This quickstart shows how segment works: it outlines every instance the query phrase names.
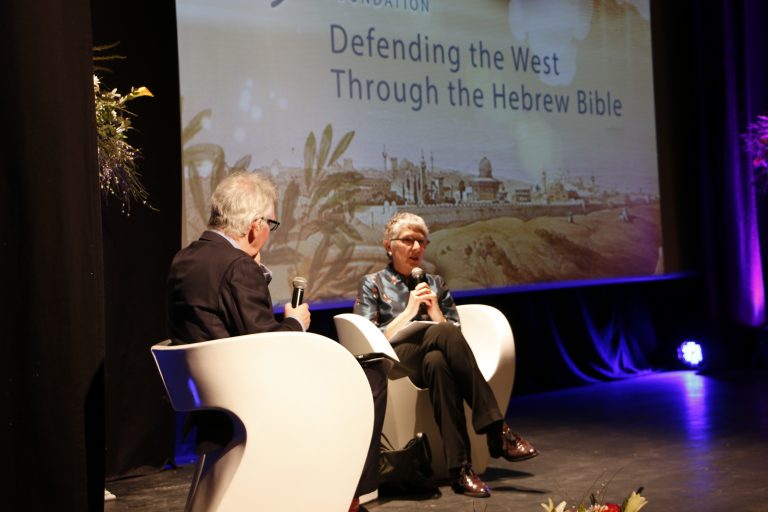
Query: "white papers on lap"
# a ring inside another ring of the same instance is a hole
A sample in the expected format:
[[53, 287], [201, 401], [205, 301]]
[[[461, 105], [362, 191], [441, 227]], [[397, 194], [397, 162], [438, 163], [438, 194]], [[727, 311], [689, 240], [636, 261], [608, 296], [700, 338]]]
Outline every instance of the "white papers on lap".
[[354, 356], [362, 366], [365, 367], [373, 363], [379, 363], [384, 365], [389, 379], [394, 380], [402, 378], [414, 374], [410, 370], [400, 363], [399, 360], [395, 359], [388, 355], [380, 352], [371, 352], [373, 353], [361, 354]]
[[404, 341], [425, 330], [430, 326], [435, 324], [438, 322], [430, 321], [413, 321], [408, 324], [396, 332], [389, 340], [391, 344], [395, 344]]

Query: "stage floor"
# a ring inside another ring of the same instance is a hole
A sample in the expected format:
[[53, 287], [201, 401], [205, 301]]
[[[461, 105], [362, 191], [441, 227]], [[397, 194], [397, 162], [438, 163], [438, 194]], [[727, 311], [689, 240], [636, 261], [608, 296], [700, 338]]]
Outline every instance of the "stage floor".
[[[454, 494], [448, 486], [441, 487], [442, 497], [426, 500], [379, 500], [366, 505], [370, 511], [385, 512], [422, 510], [456, 512], [542, 511], [540, 503], [565, 499], [576, 504], [605, 483], [607, 501], [620, 503], [626, 495], [641, 486], [648, 503], [643, 511], [748, 512], [768, 511], [768, 486], [765, 467], [768, 456], [768, 372], [750, 371], [701, 376], [693, 372], [672, 372], [653, 374], [635, 378], [513, 398], [508, 415], [511, 427], [523, 433], [542, 453], [537, 459], [516, 463], [493, 460], [483, 479], [491, 486], [492, 496], [487, 499], [473, 499]], [[182, 511], [192, 471], [191, 465], [158, 473], [108, 482], [107, 487], [118, 499], [105, 504], [105, 512], [139, 511], [155, 512]]]

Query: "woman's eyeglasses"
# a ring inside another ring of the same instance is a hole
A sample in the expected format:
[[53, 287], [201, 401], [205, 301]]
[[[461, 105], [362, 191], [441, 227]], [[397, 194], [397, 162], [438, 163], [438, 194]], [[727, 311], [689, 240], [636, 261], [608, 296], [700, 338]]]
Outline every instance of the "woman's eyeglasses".
[[426, 248], [430, 243], [428, 239], [407, 237], [403, 238], [394, 238], [389, 241], [399, 241], [408, 247], [412, 247], [418, 242], [421, 247]]

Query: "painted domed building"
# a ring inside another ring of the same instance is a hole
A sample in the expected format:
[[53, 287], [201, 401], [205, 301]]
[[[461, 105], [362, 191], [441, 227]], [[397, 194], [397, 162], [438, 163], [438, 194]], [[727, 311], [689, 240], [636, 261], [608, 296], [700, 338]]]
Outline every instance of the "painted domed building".
[[474, 179], [470, 182], [473, 191], [474, 197], [476, 201], [493, 201], [497, 200], [501, 182], [492, 176], [492, 166], [490, 161], [487, 157], [483, 157], [479, 164], [479, 177]]

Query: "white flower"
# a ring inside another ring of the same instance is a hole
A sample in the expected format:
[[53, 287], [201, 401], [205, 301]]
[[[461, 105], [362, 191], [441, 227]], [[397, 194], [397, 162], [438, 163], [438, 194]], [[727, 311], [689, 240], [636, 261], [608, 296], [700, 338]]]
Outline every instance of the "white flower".
[[626, 501], [626, 504], [624, 508], [624, 512], [637, 512], [646, 505], [647, 501], [644, 497], [634, 492], [632, 492]]
[[541, 506], [548, 512], [564, 512], [567, 502], [563, 501], [556, 506], [555, 506], [551, 498], [548, 498], [548, 504], [541, 503]]

